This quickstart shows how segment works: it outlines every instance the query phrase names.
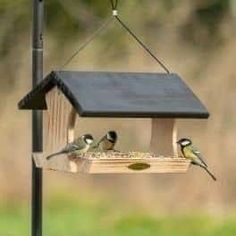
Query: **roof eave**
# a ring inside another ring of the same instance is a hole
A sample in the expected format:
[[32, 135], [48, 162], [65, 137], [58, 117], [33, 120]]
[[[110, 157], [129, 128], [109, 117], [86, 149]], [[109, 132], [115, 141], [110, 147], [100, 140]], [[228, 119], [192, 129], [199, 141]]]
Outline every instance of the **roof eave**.
[[123, 112], [125, 113], [120, 112], [112, 111], [114, 112], [102, 111], [81, 111], [80, 114], [81, 117], [88, 117], [108, 118], [164, 118], [183, 119], [207, 119], [209, 118], [209, 114], [208, 112], [200, 113], [184, 113], [179, 112], [173, 113], [168, 112], [162, 113], [153, 113], [153, 112], [149, 114], [150, 113], [134, 112]]

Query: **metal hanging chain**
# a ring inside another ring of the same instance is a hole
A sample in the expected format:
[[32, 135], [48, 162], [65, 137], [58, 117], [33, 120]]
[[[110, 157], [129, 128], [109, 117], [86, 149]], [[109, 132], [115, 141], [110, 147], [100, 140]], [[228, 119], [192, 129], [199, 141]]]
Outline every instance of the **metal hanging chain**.
[[107, 28], [112, 21], [113, 16], [108, 17], [107, 19], [95, 32], [81, 44], [77, 50], [70, 56], [60, 68], [63, 69], [73, 60], [75, 56], [76, 56], [85, 48], [100, 34]]
[[158, 57], [153, 53], [149, 47], [145, 45], [145, 44], [124, 22], [118, 15], [118, 11], [117, 8], [118, 4], [118, 0], [116, 0], [114, 3], [114, 0], [110, 0], [112, 9], [112, 14], [117, 20], [124, 29], [136, 40], [141, 47], [143, 47], [146, 52], [162, 67], [169, 75], [170, 71]]

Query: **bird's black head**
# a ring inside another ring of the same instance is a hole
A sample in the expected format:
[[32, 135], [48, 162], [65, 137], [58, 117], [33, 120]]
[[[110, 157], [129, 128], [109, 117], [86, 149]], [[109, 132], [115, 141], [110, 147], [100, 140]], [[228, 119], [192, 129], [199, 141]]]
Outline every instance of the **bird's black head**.
[[192, 141], [190, 139], [186, 138], [183, 138], [179, 140], [178, 139], [177, 144], [178, 144], [183, 147], [188, 146], [192, 144]]
[[93, 143], [94, 140], [92, 135], [88, 134], [84, 134], [86, 135], [83, 135], [83, 139], [85, 143], [89, 145]]
[[118, 136], [116, 132], [114, 131], [109, 131], [106, 136], [109, 141], [113, 143], [115, 143], [117, 140]]

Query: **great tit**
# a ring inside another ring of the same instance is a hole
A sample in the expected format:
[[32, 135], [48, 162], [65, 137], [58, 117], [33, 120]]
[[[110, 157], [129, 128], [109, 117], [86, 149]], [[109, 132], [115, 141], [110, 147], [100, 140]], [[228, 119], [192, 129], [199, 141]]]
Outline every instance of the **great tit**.
[[62, 150], [56, 153], [54, 153], [48, 156], [47, 157], [46, 159], [48, 160], [55, 156], [62, 154], [79, 153], [83, 153], [87, 152], [90, 147], [92, 144], [94, 140], [91, 134], [86, 134], [80, 137], [79, 137], [72, 142], [67, 144]]
[[190, 160], [192, 164], [202, 167], [212, 178], [215, 182], [216, 181], [216, 177], [209, 171], [208, 166], [205, 161], [204, 161], [202, 156], [200, 152], [192, 145], [192, 141], [190, 139], [186, 138], [183, 138], [178, 141], [177, 140], [177, 144], [179, 144], [181, 148], [181, 151], [184, 157], [185, 158]]
[[98, 150], [99, 151], [105, 152], [108, 151], [115, 151], [114, 148], [117, 142], [118, 136], [116, 132], [114, 131], [110, 131], [104, 136], [100, 139], [100, 140], [93, 148]]

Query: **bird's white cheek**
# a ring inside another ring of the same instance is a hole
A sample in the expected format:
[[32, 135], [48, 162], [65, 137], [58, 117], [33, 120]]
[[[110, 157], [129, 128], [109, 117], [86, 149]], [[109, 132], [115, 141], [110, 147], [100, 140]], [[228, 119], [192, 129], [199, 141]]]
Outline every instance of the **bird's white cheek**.
[[189, 141], [185, 141], [181, 143], [183, 146], [189, 145], [191, 143]]
[[89, 145], [93, 143], [93, 140], [89, 140], [91, 139], [87, 140], [87, 142]]

